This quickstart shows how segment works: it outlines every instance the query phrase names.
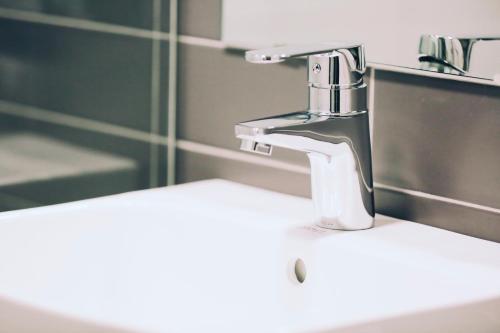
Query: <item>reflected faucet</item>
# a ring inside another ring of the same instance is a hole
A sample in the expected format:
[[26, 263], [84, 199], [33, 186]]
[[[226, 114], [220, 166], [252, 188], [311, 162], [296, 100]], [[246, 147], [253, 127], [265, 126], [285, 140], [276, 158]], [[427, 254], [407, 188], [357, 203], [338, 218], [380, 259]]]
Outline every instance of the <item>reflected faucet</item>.
[[264, 64], [281, 62], [290, 58], [307, 56], [309, 96], [308, 110], [243, 122], [235, 126], [235, 136], [241, 140], [241, 150], [267, 155], [271, 155], [273, 145], [307, 153], [311, 167], [311, 182], [312, 196], [316, 214], [315, 221], [322, 227], [341, 230], [359, 230], [373, 227], [375, 213], [372, 178], [371, 150], [366, 85], [363, 80], [366, 68], [363, 44], [355, 43], [327, 43], [321, 44], [280, 47], [246, 52], [246, 60], [253, 63]]
[[444, 73], [465, 75], [469, 70], [473, 46], [478, 42], [483, 41], [500, 41], [500, 36], [492, 37], [485, 36], [469, 37], [458, 37], [430, 34], [426, 34], [420, 36], [419, 49], [419, 54], [418, 58], [421, 64], [422, 69]]

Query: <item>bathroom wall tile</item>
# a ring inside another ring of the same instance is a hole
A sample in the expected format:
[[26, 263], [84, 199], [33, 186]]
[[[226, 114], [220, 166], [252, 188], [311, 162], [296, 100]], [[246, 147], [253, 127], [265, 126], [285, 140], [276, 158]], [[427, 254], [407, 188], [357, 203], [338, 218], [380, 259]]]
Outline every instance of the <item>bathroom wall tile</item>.
[[309, 175], [296, 173], [263, 166], [254, 165], [234, 160], [227, 159], [180, 150], [178, 148], [176, 161], [177, 167], [177, 183], [182, 183], [206, 179], [220, 178], [238, 182], [249, 185], [256, 186], [284, 193], [301, 196], [310, 197], [310, 184]]
[[[56, 204], [97, 197], [132, 191], [137, 189], [137, 175], [135, 170], [131, 168], [129, 169], [115, 170], [111, 172], [101, 172], [93, 174], [83, 174], [39, 181], [12, 185], [0, 188], [0, 193], [12, 197], [22, 198], [22, 202], [16, 206], [9, 206], [4, 210], [21, 209]], [[31, 203], [26, 204], [25, 201], [36, 203], [32, 205]]]
[[[11, 124], [8, 129], [0, 129], [0, 147], [8, 148], [5, 140], [17, 134], [21, 139], [27, 137], [39, 137], [45, 140], [52, 140], [65, 149], [43, 149], [43, 158], [33, 159], [34, 163], [39, 163], [40, 172], [30, 172], [25, 181], [14, 183], [6, 184], [5, 179], [7, 172], [0, 173], [0, 183], [4, 183], [0, 188], [0, 197], [8, 198], [4, 205], [0, 205], [0, 209], [17, 209], [82, 199], [147, 188], [149, 187], [150, 155], [150, 143], [138, 141], [85, 130], [51, 124], [47, 122], [25, 119], [13, 116], [0, 115], [0, 123], [7, 123]], [[45, 177], [34, 179], [36, 175], [53, 172], [46, 167], [59, 159], [64, 162], [60, 163], [62, 172], [60, 176], [55, 172], [53, 177]], [[101, 161], [102, 168], [92, 166], [85, 156]], [[68, 172], [75, 168], [71, 160], [78, 160], [76, 165], [82, 165], [82, 173]], [[9, 164], [4, 157], [0, 161], [0, 170], [9, 170]], [[160, 160], [162, 170], [166, 170], [166, 158]], [[20, 158], [29, 160], [29, 155], [22, 155]], [[32, 147], [24, 147], [29, 151]]]
[[485, 205], [500, 208], [500, 179], [498, 175], [500, 138], [500, 88], [496, 87], [382, 71], [377, 71], [375, 91], [374, 165], [375, 181], [386, 184]]
[[6, 211], [38, 207], [42, 206], [43, 204], [36, 202], [30, 201], [24, 198], [14, 196], [10, 194], [3, 192], [0, 187], [0, 212]]
[[166, 186], [167, 184], [168, 166], [168, 153], [167, 146], [163, 145], [157, 145], [158, 153], [158, 172], [157, 179], [158, 183], [157, 183], [156, 187]]
[[17, 130], [23, 126], [23, 119], [18, 117], [8, 116], [4, 115], [0, 113], [0, 135], [3, 134], [9, 133], [9, 132]]
[[[160, 30], [164, 32], [169, 32], [170, 30], [170, 1], [168, 0], [152, 0], [155, 1], [160, 1], [161, 5], [160, 21]], [[179, 6], [179, 0], [177, 5]], [[180, 1], [181, 2], [185, 0]]]
[[375, 191], [375, 199], [378, 213], [416, 222], [467, 235], [493, 241], [500, 242], [500, 215], [490, 212], [439, 201], [376, 188]]
[[137, 188], [147, 188], [149, 184], [150, 143], [130, 139], [91, 131], [36, 121], [30, 120], [26, 120], [23, 126], [24, 129], [50, 136], [56, 139], [83, 147], [109, 153], [114, 154], [132, 159], [138, 164], [138, 183]]
[[[179, 34], [214, 39], [221, 39], [222, 8], [222, 0], [205, 0], [201, 1], [197, 0], [183, 0], [178, 2], [178, 26]], [[163, 26], [165, 31], [167, 31], [167, 27], [166, 23]], [[166, 22], [167, 20], [162, 20]]]
[[152, 29], [152, 0], [73, 0], [69, 1], [65, 0], [0, 0], [0, 7], [14, 9], [37, 12], [55, 15], [116, 24], [133, 27], [148, 29]]
[[[235, 150], [239, 149], [239, 141], [234, 136], [234, 125], [241, 121], [273, 115], [297, 111], [306, 109], [307, 101], [306, 68], [302, 62], [293, 62], [289, 64], [263, 65], [256, 65], [245, 62], [242, 53], [230, 52], [224, 50], [179, 44], [178, 100], [177, 132], [179, 138]], [[284, 159], [296, 163], [307, 164], [304, 154], [276, 149], [277, 159]]]
[[146, 39], [37, 24], [1, 19], [0, 24], [0, 37], [2, 44], [0, 51], [0, 99], [17, 102], [67, 114], [83, 117], [146, 131], [150, 130], [151, 41]]

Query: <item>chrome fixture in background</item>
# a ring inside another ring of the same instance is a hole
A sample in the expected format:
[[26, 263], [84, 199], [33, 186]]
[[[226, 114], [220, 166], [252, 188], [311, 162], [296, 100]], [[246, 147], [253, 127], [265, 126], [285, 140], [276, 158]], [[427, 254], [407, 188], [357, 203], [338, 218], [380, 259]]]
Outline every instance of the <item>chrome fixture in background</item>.
[[[318, 0], [314, 1], [304, 0], [251, 0], [232, 0], [223, 2], [222, 19], [222, 38], [225, 46], [232, 48], [246, 50], [265, 45], [279, 45], [308, 43], [329, 40], [334, 36], [340, 36], [344, 40], [355, 40], [361, 42], [370, 50], [366, 60], [369, 66], [375, 68], [406, 72], [410, 69], [417, 69], [411, 74], [430, 76], [424, 70], [436, 71], [437, 62], [420, 64], [417, 54], [419, 42], [422, 34], [443, 32], [446, 36], [500, 36], [500, 1], [490, 0], [461, 1], [451, 0], [421, 0], [417, 3], [410, 1], [378, 0], [344, 1]], [[477, 83], [500, 84], [500, 42], [489, 42], [487, 46], [475, 45], [470, 67], [463, 72], [447, 66], [440, 72], [450, 74], [449, 79], [464, 80], [464, 76], [473, 78]], [[355, 24], [353, 24], [353, 15], [343, 15], [346, 13], [355, 14]], [[459, 46], [460, 50], [467, 50], [467, 45]], [[332, 20], [332, 13], [338, 13]]]
[[431, 70], [445, 73], [458, 74], [465, 74], [469, 71], [472, 51], [474, 44], [480, 41], [487, 41], [500, 40], [500, 37], [464, 37], [460, 38], [456, 37], [430, 34], [421, 35], [419, 46], [419, 54], [418, 58], [422, 66], [422, 69]]
[[295, 57], [307, 56], [309, 96], [308, 110], [239, 123], [235, 128], [236, 136], [242, 140], [241, 150], [270, 155], [273, 145], [307, 153], [311, 166], [311, 181], [312, 195], [316, 212], [316, 222], [327, 228], [345, 230], [358, 230], [373, 227], [374, 207], [369, 122], [367, 106], [367, 89], [363, 80], [366, 68], [364, 49], [363, 45], [358, 43], [321, 43], [317, 44], [281, 47], [246, 52], [246, 60], [253, 63], [264, 64], [280, 62]]

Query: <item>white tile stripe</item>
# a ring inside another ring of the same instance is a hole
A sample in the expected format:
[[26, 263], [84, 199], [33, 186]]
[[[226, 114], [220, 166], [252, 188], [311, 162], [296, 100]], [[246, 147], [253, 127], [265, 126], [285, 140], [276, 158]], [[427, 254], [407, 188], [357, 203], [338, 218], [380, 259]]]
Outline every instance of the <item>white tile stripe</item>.
[[144, 29], [129, 27], [121, 25], [94, 21], [76, 18], [65, 17], [56, 15], [35, 12], [12, 9], [0, 8], [0, 18], [12, 19], [22, 21], [56, 26], [70, 28], [101, 32], [123, 35], [134, 37], [164, 40], [169, 40], [169, 34], [164, 32], [148, 30]]
[[269, 159], [265, 157], [231, 150], [198, 143], [185, 140], [177, 140], [176, 147], [181, 150], [192, 152], [200, 154], [206, 155], [253, 164], [302, 174], [310, 174], [309, 168], [296, 165], [291, 163]]
[[227, 46], [222, 41], [218, 40], [191, 36], [180, 35], [178, 39], [180, 43], [182, 43], [188, 45], [202, 46], [207, 47], [219, 49], [223, 49]]
[[434, 200], [451, 204], [456, 205], [463, 206], [479, 210], [486, 211], [497, 214], [500, 214], [500, 209], [488, 206], [473, 203], [441, 196], [430, 194], [429, 193], [412, 190], [396, 187], [379, 183], [374, 183], [374, 187], [381, 189], [405, 194], [418, 197]]
[[170, 27], [169, 27], [171, 39], [169, 45], [169, 63], [168, 86], [168, 124], [167, 122], [168, 130], [167, 163], [167, 185], [171, 185], [175, 184], [176, 175], [175, 171], [176, 165], [176, 153], [175, 144], [177, 135], [176, 133], [177, 93], [177, 15], [178, 11], [177, 6], [178, 5], [177, 0], [170, 0]]
[[88, 119], [76, 116], [62, 114], [57, 112], [11, 102], [3, 101], [0, 100], [0, 114], [5, 114], [30, 119], [86, 130], [144, 142], [151, 142], [164, 145], [167, 145], [167, 138], [157, 135], [151, 135], [150, 133], [121, 126]]

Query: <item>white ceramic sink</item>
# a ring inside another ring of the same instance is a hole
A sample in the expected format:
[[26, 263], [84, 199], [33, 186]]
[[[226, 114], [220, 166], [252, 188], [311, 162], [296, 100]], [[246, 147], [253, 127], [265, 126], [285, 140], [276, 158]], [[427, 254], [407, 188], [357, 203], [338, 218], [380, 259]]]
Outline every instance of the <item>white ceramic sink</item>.
[[[65, 204], [0, 214], [0, 332], [98, 332], [121, 331], [186, 332], [383, 332], [459, 331], [500, 331], [500, 244], [476, 239], [419, 224], [378, 216], [375, 229], [350, 232], [324, 230], [311, 225], [313, 210], [310, 200], [276, 193], [221, 180], [211, 180], [161, 189], [149, 190]], [[306, 271], [304, 283], [298, 283], [294, 268], [297, 258], [301, 258]]]

